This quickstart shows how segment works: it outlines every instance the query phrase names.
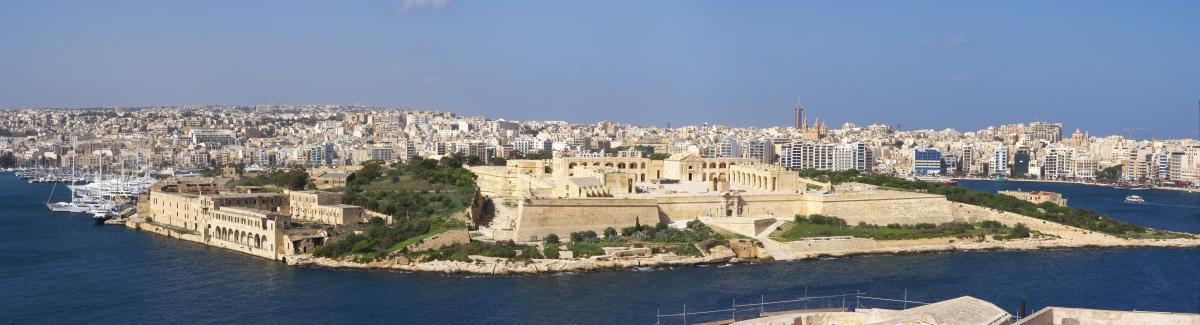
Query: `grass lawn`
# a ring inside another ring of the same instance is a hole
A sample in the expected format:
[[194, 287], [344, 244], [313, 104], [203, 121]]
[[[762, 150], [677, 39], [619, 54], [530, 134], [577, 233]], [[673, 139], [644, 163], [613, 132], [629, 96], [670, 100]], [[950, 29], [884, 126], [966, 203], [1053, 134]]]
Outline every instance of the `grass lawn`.
[[432, 229], [427, 233], [412, 237], [405, 240], [394, 245], [387, 250], [389, 253], [398, 251], [406, 247], [422, 240], [429, 237], [439, 234], [448, 230], [450, 230], [446, 228], [439, 228], [435, 229]]
[[898, 228], [892, 228], [880, 226], [870, 226], [864, 227], [806, 223], [788, 222], [775, 232], [771, 234], [771, 238], [782, 241], [793, 241], [805, 238], [837, 236], [850, 236], [860, 238], [868, 238], [880, 240], [893, 240], [916, 239], [948, 237], [967, 237], [984, 235], [988, 236], [997, 235], [1009, 235], [1013, 229], [1008, 227], [998, 228], [985, 228], [978, 224], [972, 224], [970, 229], [957, 230], [939, 229], [919, 229], [910, 227]]
[[406, 190], [412, 192], [419, 192], [425, 190], [433, 191], [438, 190], [451, 190], [452, 186], [441, 184], [434, 184], [421, 180], [414, 179], [407, 177], [400, 177], [396, 183], [385, 177], [382, 177], [362, 187], [363, 191], [395, 191]]

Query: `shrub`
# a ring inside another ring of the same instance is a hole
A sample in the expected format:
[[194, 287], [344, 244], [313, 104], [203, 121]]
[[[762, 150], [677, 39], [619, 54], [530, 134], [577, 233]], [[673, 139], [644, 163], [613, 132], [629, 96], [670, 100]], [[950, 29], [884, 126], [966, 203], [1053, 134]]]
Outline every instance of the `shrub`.
[[1003, 224], [997, 221], [991, 220], [984, 220], [986, 221], [981, 222], [981, 227], [990, 229], [1003, 228], [1004, 226]]
[[[828, 225], [835, 226], [846, 226], [847, 224], [845, 220], [837, 217], [827, 216], [816, 214], [812, 215], [808, 216], [806, 222], [814, 224]], [[796, 221], [800, 221], [799, 216]]]
[[1013, 227], [1012, 233], [1008, 238], [1026, 238], [1030, 237], [1030, 229], [1022, 223], [1020, 223]]
[[573, 252], [575, 257], [601, 256], [605, 254], [604, 250], [600, 247], [594, 244], [588, 243], [579, 242], [577, 243], [573, 243], [568, 246], [569, 250]]
[[606, 238], [612, 238], [618, 235], [618, 233], [614, 228], [610, 227], [607, 227], [603, 232], [603, 233]]
[[598, 241], [598, 235], [594, 231], [588, 230], [589, 231], [574, 232], [570, 234], [571, 241], [573, 242], [596, 241]]
[[928, 230], [932, 230], [937, 228], [937, 226], [931, 223], [918, 223], [912, 226], [916, 229]]
[[558, 259], [560, 256], [559, 252], [560, 252], [558, 245], [546, 245], [542, 252], [544, 257], [550, 259]]
[[547, 245], [556, 245], [560, 243], [560, 241], [559, 237], [555, 234], [548, 234], [543, 240], [543, 242]]

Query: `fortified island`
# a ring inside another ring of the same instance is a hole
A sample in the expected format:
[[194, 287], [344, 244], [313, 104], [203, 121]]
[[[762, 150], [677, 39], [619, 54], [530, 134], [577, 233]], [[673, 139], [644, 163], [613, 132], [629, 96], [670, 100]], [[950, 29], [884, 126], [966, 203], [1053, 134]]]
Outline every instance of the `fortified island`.
[[[988, 207], [952, 201], [936, 190], [950, 186], [885, 177], [914, 189], [890, 184], [821, 181], [748, 159], [704, 158], [687, 153], [654, 160], [628, 151], [616, 157], [558, 157], [542, 160], [509, 160], [505, 166], [471, 166], [461, 167], [475, 178], [462, 210], [438, 219], [440, 224], [379, 251], [369, 247], [371, 234], [411, 224], [398, 216], [346, 203], [347, 186], [386, 187], [395, 183], [385, 176], [408, 177], [397, 169], [370, 163], [367, 168], [348, 168], [304, 174], [317, 190], [294, 190], [272, 186], [242, 186], [233, 178], [175, 178], [155, 184], [125, 226], [297, 265], [391, 269], [426, 272], [501, 274], [575, 271], [764, 260], [789, 260], [833, 256], [979, 250], [1101, 247], [1197, 247], [1200, 241], [1193, 235], [1145, 229], [1123, 233], [1104, 233]], [[326, 246], [349, 238], [357, 244], [344, 251], [320, 250]], [[438, 169], [453, 169], [454, 158], [423, 162]], [[450, 248], [467, 255], [422, 254]], [[1057, 206], [1052, 202], [1030, 206]]]
[[[1063, 196], [1044, 192], [982, 193], [954, 186], [944, 175], [966, 172], [1003, 175], [1016, 167], [1026, 176], [1061, 172], [1063, 147], [1084, 151], [1106, 142], [1078, 133], [1065, 142], [1057, 125], [1041, 123], [987, 132], [1017, 135], [998, 143], [977, 144], [971, 134], [947, 147], [963, 146], [964, 157], [951, 163], [931, 144], [929, 131], [901, 132], [878, 126], [832, 130], [817, 121], [810, 126], [797, 106], [794, 127], [763, 130], [716, 127], [644, 128], [603, 122], [595, 127], [466, 118], [447, 113], [336, 107], [257, 107], [251, 108], [183, 110], [168, 107], [94, 112], [39, 110], [8, 112], [3, 125], [27, 135], [7, 138], [4, 162], [20, 161], [29, 172], [51, 167], [145, 174], [158, 165], [157, 181], [141, 195], [99, 194], [87, 201], [95, 205], [99, 198], [120, 198], [129, 204], [96, 213], [113, 224], [296, 265], [449, 273], [514, 274], [814, 258], [832, 256], [978, 250], [1107, 247], [1198, 247], [1196, 235], [1145, 228], [1067, 206]], [[1144, 170], [1141, 155], [1128, 155], [1099, 174], [1129, 169], [1133, 176], [1113, 178], [1138, 182], [1153, 174], [1184, 179], [1195, 176], [1197, 145], [1193, 139], [1149, 146], [1155, 150], [1185, 148], [1182, 155], [1168, 154], [1166, 170]], [[69, 126], [123, 125], [109, 120], [147, 121], [148, 136], [133, 136], [125, 128], [76, 130]], [[1071, 176], [1097, 178], [1097, 164], [1070, 164]], [[981, 147], [994, 147], [992, 162], [978, 162]], [[47, 179], [65, 173], [59, 169], [32, 176]], [[68, 126], [54, 131], [28, 121]], [[1029, 152], [1036, 153], [1038, 170], [1030, 171]], [[74, 202], [59, 202], [47, 205], [69, 210]], [[1143, 153], [1137, 144], [1125, 153]]]

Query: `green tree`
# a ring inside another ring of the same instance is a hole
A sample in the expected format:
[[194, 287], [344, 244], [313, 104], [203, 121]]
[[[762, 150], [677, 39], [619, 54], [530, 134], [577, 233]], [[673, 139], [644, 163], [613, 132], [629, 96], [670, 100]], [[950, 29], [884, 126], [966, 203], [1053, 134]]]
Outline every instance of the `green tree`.
[[1030, 237], [1030, 229], [1022, 223], [1018, 223], [1013, 229], [1011, 234], [1008, 238], [1026, 238]]
[[1097, 181], [1107, 183], [1113, 183], [1118, 181], [1121, 179], [1123, 171], [1123, 165], [1117, 165], [1105, 168], [1096, 174]]
[[0, 155], [0, 168], [13, 168], [17, 166], [17, 160], [12, 152], [5, 152]]
[[549, 246], [550, 245], [556, 245], [560, 243], [560, 241], [559, 237], [555, 234], [548, 234], [543, 240], [544, 243]]
[[618, 236], [618, 231], [611, 227], [607, 227], [609, 228], [604, 229], [603, 233], [605, 237], [606, 238], [613, 238], [617, 236]]
[[286, 171], [276, 171], [271, 173], [268, 177], [268, 183], [284, 188], [292, 190], [298, 190], [305, 189], [308, 184], [308, 176], [306, 172], [303, 168], [293, 168]]

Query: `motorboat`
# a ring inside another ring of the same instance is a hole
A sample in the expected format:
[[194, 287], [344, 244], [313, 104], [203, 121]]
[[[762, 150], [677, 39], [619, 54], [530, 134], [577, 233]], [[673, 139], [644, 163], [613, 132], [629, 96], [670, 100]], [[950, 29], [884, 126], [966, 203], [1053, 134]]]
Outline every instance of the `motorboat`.
[[1141, 197], [1137, 195], [1130, 195], [1125, 198], [1125, 203], [1134, 204], [1140, 204], [1145, 203], [1145, 200]]

